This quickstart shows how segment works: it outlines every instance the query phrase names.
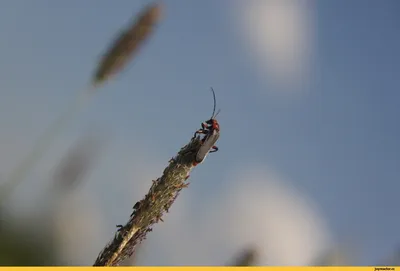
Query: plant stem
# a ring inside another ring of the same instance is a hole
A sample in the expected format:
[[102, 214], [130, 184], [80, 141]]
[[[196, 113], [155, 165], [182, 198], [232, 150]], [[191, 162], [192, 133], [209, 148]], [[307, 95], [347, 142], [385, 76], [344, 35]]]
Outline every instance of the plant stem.
[[91, 86], [90, 88], [86, 88], [82, 91], [78, 92], [77, 96], [73, 103], [67, 107], [67, 111], [52, 123], [42, 136], [38, 140], [31, 151], [25, 158], [11, 173], [9, 177], [0, 187], [0, 206], [11, 195], [13, 191], [26, 177], [28, 173], [41, 158], [51, 145], [57, 136], [61, 133], [63, 128], [67, 126], [69, 121], [73, 120], [74, 116], [78, 114], [80, 110], [84, 107], [89, 100], [88, 99], [91, 91], [93, 87]]
[[193, 163], [197, 152], [201, 145], [200, 137], [192, 138], [192, 140], [180, 150], [176, 157], [170, 160], [161, 177], [154, 181], [147, 195], [140, 201], [135, 204], [133, 212], [128, 222], [124, 226], [120, 225], [114, 237], [108, 245], [101, 251], [93, 266], [115, 266], [134, 253], [136, 248], [146, 236], [148, 232], [152, 231], [152, 225], [162, 220], [162, 215], [169, 210], [181, 190], [189, 185], [185, 182], [188, 178], [191, 171], [194, 167]]

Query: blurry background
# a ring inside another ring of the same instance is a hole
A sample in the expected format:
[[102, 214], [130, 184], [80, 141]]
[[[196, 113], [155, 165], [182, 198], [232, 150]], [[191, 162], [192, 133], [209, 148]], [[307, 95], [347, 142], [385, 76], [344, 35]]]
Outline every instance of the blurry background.
[[[0, 265], [35, 264], [92, 265], [97, 255], [114, 234], [116, 224], [125, 224], [134, 204], [145, 195], [153, 179], [160, 176], [169, 159], [189, 140], [193, 133], [212, 113], [211, 85], [216, 90], [221, 134], [218, 144], [220, 151], [212, 155], [191, 174], [191, 187], [182, 193], [162, 223], [158, 224], [140, 249], [136, 265], [223, 265], [229, 263], [246, 248], [256, 248], [258, 265], [355, 264], [359, 265], [394, 264], [399, 237], [400, 220], [397, 200], [400, 153], [398, 116], [400, 112], [399, 50], [400, 46], [400, 4], [397, 0], [279, 1], [262, 0], [188, 1], [167, 0], [164, 18], [153, 36], [124, 73], [101, 89], [88, 107], [53, 146], [0, 211]], [[101, 54], [120, 27], [124, 26], [149, 1], [95, 1], [3, 0], [0, 12], [0, 128], [0, 181], [5, 178], [30, 149], [37, 138], [81, 88], [86, 85]]]

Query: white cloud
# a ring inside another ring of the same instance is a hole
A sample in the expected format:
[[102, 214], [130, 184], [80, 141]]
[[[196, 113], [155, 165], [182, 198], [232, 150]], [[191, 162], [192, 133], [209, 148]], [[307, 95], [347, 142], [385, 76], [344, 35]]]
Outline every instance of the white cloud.
[[[252, 170], [244, 172], [231, 179], [229, 186], [224, 189], [222, 194], [218, 192], [211, 193], [199, 203], [203, 211], [192, 212], [190, 189], [185, 191], [176, 203], [179, 207], [169, 214], [164, 224], [156, 226], [146, 250], [152, 252], [152, 256], [142, 264], [193, 265], [223, 265], [230, 261], [241, 250], [251, 245], [257, 245], [260, 258], [258, 264], [265, 265], [303, 265], [310, 264], [322, 251], [328, 247], [330, 241], [327, 227], [313, 204], [303, 195], [278, 177], [263, 171]], [[153, 256], [159, 254], [159, 259]]]
[[[327, 231], [320, 215], [310, 201], [303, 195], [297, 191], [278, 177], [267, 173], [253, 171], [243, 174], [239, 183], [231, 193], [237, 196], [234, 205], [230, 204], [231, 211], [230, 218], [236, 220], [237, 225], [232, 232], [237, 237], [238, 243], [243, 243], [251, 241], [257, 243], [261, 250], [263, 257], [263, 264], [278, 265], [302, 265], [309, 264], [325, 247], [327, 240]], [[235, 218], [236, 210], [240, 210], [243, 216], [242, 219]]]
[[246, 1], [238, 1], [238, 7], [240, 27], [240, 31], [246, 44], [251, 51], [254, 60], [260, 69], [261, 75], [271, 83], [278, 89], [296, 89], [302, 84], [306, 82], [309, 75], [310, 63], [312, 52], [315, 48], [313, 2], [305, 0], [248, 0]]

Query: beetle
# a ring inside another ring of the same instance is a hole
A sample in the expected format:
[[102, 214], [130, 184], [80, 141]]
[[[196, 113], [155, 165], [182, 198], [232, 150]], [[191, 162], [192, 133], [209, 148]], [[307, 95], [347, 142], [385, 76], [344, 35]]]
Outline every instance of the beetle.
[[201, 146], [197, 152], [195, 158], [194, 166], [195, 166], [203, 161], [209, 153], [212, 153], [218, 151], [218, 147], [214, 145], [219, 138], [220, 134], [220, 127], [218, 122], [215, 117], [219, 114], [220, 110], [215, 114], [216, 106], [216, 102], [215, 93], [213, 88], [210, 88], [213, 94], [214, 104], [213, 112], [211, 118], [201, 124], [201, 128], [195, 132], [194, 136], [195, 138], [198, 134], [202, 134], [206, 135], [201, 139]]

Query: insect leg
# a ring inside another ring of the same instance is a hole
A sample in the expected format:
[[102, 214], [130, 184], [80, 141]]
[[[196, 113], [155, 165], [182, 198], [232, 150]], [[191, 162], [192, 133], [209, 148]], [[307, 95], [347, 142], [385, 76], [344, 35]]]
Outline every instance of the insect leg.
[[196, 131], [194, 135], [195, 138], [198, 134], [207, 134], [209, 131], [205, 129], [200, 129]]
[[218, 151], [218, 147], [217, 146], [213, 146], [211, 150], [210, 149], [210, 153], [217, 152]]

